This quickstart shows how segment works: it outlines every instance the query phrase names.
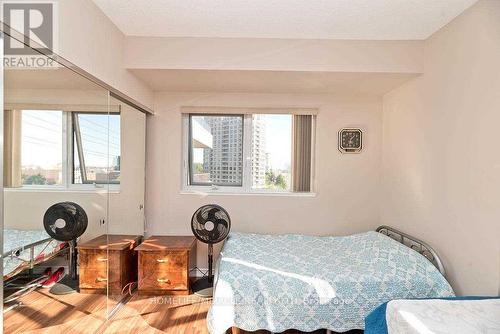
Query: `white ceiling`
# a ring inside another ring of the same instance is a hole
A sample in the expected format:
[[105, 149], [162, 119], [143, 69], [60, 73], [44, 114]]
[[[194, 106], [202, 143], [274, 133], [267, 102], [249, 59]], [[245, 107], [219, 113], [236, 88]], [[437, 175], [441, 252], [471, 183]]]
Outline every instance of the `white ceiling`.
[[317, 72], [285, 71], [250, 71], [228, 70], [168, 70], [146, 69], [129, 70], [156, 91], [183, 92], [232, 92], [255, 93], [327, 93], [335, 95], [357, 95], [380, 96], [397, 87], [416, 76], [412, 74], [380, 73]]
[[428, 37], [477, 1], [478, 0], [208, 0], [93, 0], [101, 9], [126, 35], [137, 36], [182, 37], [275, 38], [310, 39], [357, 39], [380, 40], [422, 40]]

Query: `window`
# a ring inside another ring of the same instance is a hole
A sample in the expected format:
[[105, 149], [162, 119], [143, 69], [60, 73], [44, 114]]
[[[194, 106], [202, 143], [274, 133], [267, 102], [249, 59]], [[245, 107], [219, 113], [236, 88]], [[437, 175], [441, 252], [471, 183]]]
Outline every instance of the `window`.
[[190, 143], [189, 162], [190, 184], [195, 185], [241, 186], [243, 179], [243, 116], [212, 116], [190, 115], [189, 119], [190, 127]]
[[276, 115], [258, 114], [252, 116], [252, 187], [255, 189], [269, 189], [283, 191], [291, 191], [291, 166], [292, 144], [292, 115]]
[[72, 113], [73, 153], [73, 184], [119, 184], [120, 176], [120, 114], [114, 114], [92, 113], [76, 113]]
[[120, 114], [60, 111], [52, 110], [5, 110], [4, 117], [5, 129], [4, 133], [5, 149], [4, 179], [6, 187], [46, 187], [63, 188], [87, 184], [120, 184], [120, 161], [121, 157], [120, 134]]
[[187, 189], [220, 190], [232, 192], [311, 192], [313, 116], [299, 116], [287, 114], [250, 114], [240, 115], [218, 114], [184, 114], [186, 139], [184, 185]]
[[63, 145], [63, 111], [23, 110], [21, 114], [21, 180], [22, 185], [62, 185], [63, 181], [62, 169], [63, 163], [62, 149]]

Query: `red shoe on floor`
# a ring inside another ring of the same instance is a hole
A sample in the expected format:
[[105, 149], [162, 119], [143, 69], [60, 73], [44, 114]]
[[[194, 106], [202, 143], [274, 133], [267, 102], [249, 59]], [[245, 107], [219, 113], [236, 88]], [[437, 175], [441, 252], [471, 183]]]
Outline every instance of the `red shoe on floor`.
[[43, 276], [48, 277], [52, 275], [52, 269], [51, 267], [47, 267], [44, 271], [42, 275]]
[[42, 284], [42, 288], [50, 288], [56, 284], [58, 282], [65, 276], [65, 272], [64, 267], [60, 267], [44, 282]]

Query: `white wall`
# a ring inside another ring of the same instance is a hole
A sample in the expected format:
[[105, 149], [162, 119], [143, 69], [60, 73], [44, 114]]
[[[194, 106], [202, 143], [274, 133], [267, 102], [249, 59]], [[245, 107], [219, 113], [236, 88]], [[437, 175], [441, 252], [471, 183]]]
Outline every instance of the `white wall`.
[[113, 234], [122, 234], [143, 235], [144, 229], [145, 179], [146, 126], [146, 115], [122, 103], [121, 108], [122, 112], [121, 117], [121, 160], [120, 189], [119, 193], [111, 193], [109, 200], [109, 218], [108, 233]]
[[147, 106], [151, 107], [153, 100], [153, 93], [148, 86], [126, 70], [123, 59], [125, 55], [124, 46], [125, 36], [91, 0], [57, 0], [59, 15], [59, 36], [57, 53], [105, 82]]
[[383, 165], [382, 222], [398, 227], [429, 242], [443, 256], [452, 285], [460, 294], [498, 294], [500, 290], [500, 162], [498, 128], [500, 121], [500, 1], [481, 1], [442, 29], [425, 42], [424, 51], [425, 74], [384, 96], [383, 137]]
[[423, 69], [422, 58], [422, 41], [373, 41], [351, 40], [315, 40], [260, 38], [180, 38], [138, 37], [128, 36], [125, 42], [125, 67], [131, 69], [200, 69], [223, 70], [243, 70], [337, 72], [386, 73], [421, 73]]
[[[193, 213], [199, 206], [210, 203], [220, 204], [227, 209], [232, 219], [232, 230], [259, 233], [300, 233], [316, 235], [344, 235], [374, 229], [377, 225], [379, 214], [379, 190], [381, 154], [381, 98], [344, 98], [326, 95], [274, 94], [249, 94], [157, 93], [155, 103], [156, 115], [147, 119], [147, 181], [146, 210], [148, 235], [191, 235], [190, 220]], [[181, 160], [182, 155], [181, 106], [277, 107], [306, 107], [319, 108], [317, 119], [317, 149], [316, 172], [317, 196], [312, 198], [256, 195], [208, 195], [181, 194]], [[347, 126], [358, 126], [364, 129], [365, 148], [361, 154], [343, 155], [337, 150], [337, 130]], [[206, 256], [206, 246], [200, 244], [198, 258], [199, 265], [205, 268]]]
[[70, 201], [77, 203], [84, 209], [88, 217], [88, 227], [81, 240], [88, 240], [102, 234], [106, 234], [106, 227], [99, 225], [99, 220], [107, 218], [106, 211], [108, 193], [104, 190], [92, 192], [58, 191], [28, 191], [12, 189], [4, 189], [4, 229], [23, 229], [43, 230], [43, 217], [47, 209], [52, 205], [59, 202]]

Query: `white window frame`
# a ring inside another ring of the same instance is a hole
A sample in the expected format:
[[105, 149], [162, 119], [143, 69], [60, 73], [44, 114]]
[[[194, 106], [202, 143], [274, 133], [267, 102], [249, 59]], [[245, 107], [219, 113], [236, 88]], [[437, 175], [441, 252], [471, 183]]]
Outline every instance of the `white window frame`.
[[[18, 188], [4, 188], [8, 191], [25, 191], [34, 192], [38, 191], [43, 192], [59, 192], [63, 191], [74, 192], [99, 192], [105, 190], [119, 193], [121, 184], [100, 183], [82, 184], [73, 184], [73, 167], [74, 155], [72, 123], [72, 113], [79, 113], [79, 111], [58, 110], [53, 110], [62, 112], [62, 184], [58, 185], [23, 185]], [[120, 141], [122, 140], [121, 131], [120, 132]], [[120, 150], [122, 150], [122, 146], [120, 144]], [[89, 111], [88, 113], [93, 113]]]
[[[312, 188], [310, 192], [294, 192], [290, 190], [268, 189], [257, 189], [252, 187], [252, 154], [251, 150], [252, 132], [252, 118], [253, 114], [243, 114], [243, 150], [242, 154], [243, 158], [242, 185], [238, 186], [199, 185], [189, 185], [189, 178], [190, 169], [189, 162], [189, 155], [190, 147], [189, 143], [190, 123], [189, 118], [191, 113], [182, 113], [182, 154], [181, 177], [181, 194], [196, 194], [200, 193], [228, 195], [234, 194], [241, 195], [256, 195], [260, 194], [267, 195], [297, 196], [306, 197], [313, 197], [316, 195]], [[313, 133], [312, 137], [313, 153], [315, 146], [315, 121], [313, 121]], [[312, 170], [313, 172], [315, 168], [315, 164], [314, 160], [315, 154], [311, 156]], [[207, 116], [223, 116], [226, 114], [207, 114]], [[238, 116], [241, 114], [233, 114]], [[316, 173], [312, 172], [312, 176]]]

